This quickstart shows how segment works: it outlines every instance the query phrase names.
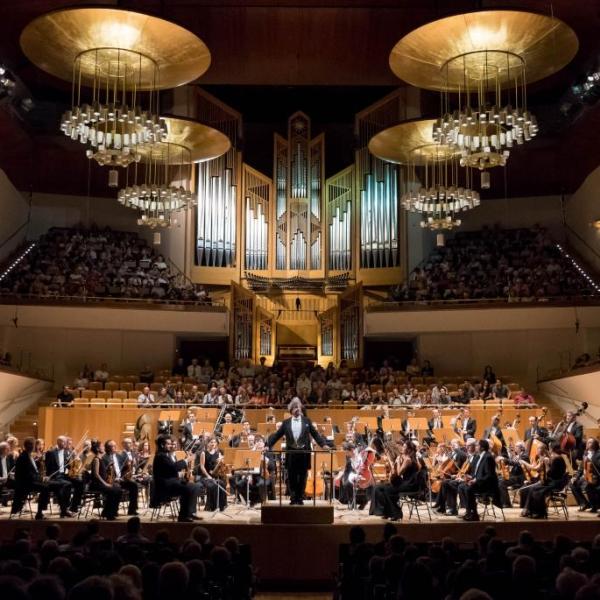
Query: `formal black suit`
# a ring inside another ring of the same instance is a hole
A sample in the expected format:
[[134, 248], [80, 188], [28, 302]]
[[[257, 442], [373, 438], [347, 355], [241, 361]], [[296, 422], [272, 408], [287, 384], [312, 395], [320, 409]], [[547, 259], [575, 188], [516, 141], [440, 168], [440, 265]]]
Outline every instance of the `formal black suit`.
[[164, 502], [173, 497], [179, 497], [180, 501], [179, 519], [183, 519], [188, 518], [195, 513], [195, 507], [197, 494], [195, 486], [184, 481], [179, 478], [179, 472], [186, 469], [187, 465], [186, 461], [176, 461], [172, 459], [169, 453], [163, 451], [156, 453], [153, 462], [153, 487], [150, 500], [151, 507], [157, 507], [160, 502]]
[[[434, 506], [441, 513], [448, 511], [449, 514], [457, 514], [457, 500], [458, 490], [463, 481], [453, 478], [443, 480], [436, 502]], [[451, 457], [458, 469], [462, 469], [466, 461], [469, 461], [472, 465], [476, 457], [473, 455], [469, 455], [461, 449], [452, 452]], [[469, 467], [466, 472], [470, 471], [471, 467]]]
[[12, 473], [14, 475], [13, 469], [15, 465], [15, 461], [12, 455], [8, 454], [6, 457], [6, 468], [3, 467], [2, 461], [0, 461], [0, 500], [3, 506], [7, 506], [8, 497], [7, 490], [14, 489], [14, 480], [8, 476]]
[[575, 447], [572, 452], [571, 457], [573, 465], [575, 465], [577, 460], [582, 458], [585, 445], [583, 437], [583, 426], [575, 420], [567, 426], [566, 431], [574, 436], [575, 440]]
[[307, 477], [307, 472], [311, 464], [311, 437], [321, 448], [329, 445], [328, 441], [320, 435], [310, 420], [304, 416], [299, 417], [301, 422], [300, 433], [297, 439], [294, 438], [292, 426], [292, 418], [285, 419], [280, 428], [268, 438], [267, 445], [270, 449], [279, 440], [285, 436], [286, 450], [291, 452], [286, 452], [285, 458], [291, 502], [295, 504], [303, 501]]
[[25, 503], [28, 494], [32, 492], [38, 492], [38, 514], [41, 514], [47, 508], [49, 501], [50, 493], [54, 493], [62, 514], [66, 513], [69, 501], [71, 490], [70, 484], [63, 482], [52, 481], [52, 480], [44, 482], [31, 456], [28, 452], [22, 451], [15, 463], [15, 494], [11, 511], [12, 514], [20, 513]]
[[478, 459], [475, 465], [472, 469], [473, 482], [460, 484], [458, 492], [467, 508], [467, 514], [476, 515], [476, 495], [481, 494], [489, 494], [496, 505], [501, 506], [495, 458], [491, 452], [487, 451], [480, 454]]
[[60, 468], [59, 451], [57, 447], [46, 452], [44, 459], [46, 467], [46, 473], [50, 476], [52, 480], [59, 481], [70, 484], [73, 492], [70, 503], [70, 510], [74, 512], [78, 512], [81, 502], [85, 486], [84, 479], [69, 477], [65, 471], [67, 471], [70, 463], [74, 457], [73, 453], [67, 449], [63, 449], [64, 456], [63, 461], [63, 472], [61, 473]]
[[527, 440], [532, 439], [535, 434], [537, 434], [539, 440], [545, 443], [547, 439], [549, 434], [547, 429], [542, 427], [536, 426], [525, 429], [524, 437], [524, 441], [529, 441]]
[[462, 435], [464, 435], [465, 442], [469, 438], [474, 438], [477, 428], [477, 424], [476, 419], [468, 418], [465, 423], [463, 420], [461, 423], [461, 432], [466, 432]]
[[593, 480], [590, 482], [586, 481], [583, 465], [584, 460], [580, 465], [575, 478], [570, 487], [572, 492], [580, 507], [591, 508], [595, 513], [600, 507], [600, 451], [596, 451], [591, 458]]
[[499, 478], [498, 482], [501, 501], [504, 508], [512, 507], [512, 503], [510, 499], [509, 488], [518, 488], [522, 487], [525, 481], [525, 475], [520, 461], [530, 462], [529, 454], [527, 452], [523, 452], [512, 459], [505, 458], [505, 462], [509, 470], [509, 479]]
[[[127, 491], [129, 499], [128, 514], [137, 514], [139, 489], [138, 484], [131, 479], [124, 479], [121, 477], [117, 477], [115, 472], [115, 481], [122, 489]], [[119, 474], [122, 473], [125, 463], [128, 458], [128, 456], [124, 451], [115, 455], [117, 459], [117, 463], [119, 467]], [[113, 454], [106, 453], [102, 459], [102, 460], [106, 469], [113, 461]], [[132, 466], [131, 473], [134, 473], [135, 466], [133, 463]]]

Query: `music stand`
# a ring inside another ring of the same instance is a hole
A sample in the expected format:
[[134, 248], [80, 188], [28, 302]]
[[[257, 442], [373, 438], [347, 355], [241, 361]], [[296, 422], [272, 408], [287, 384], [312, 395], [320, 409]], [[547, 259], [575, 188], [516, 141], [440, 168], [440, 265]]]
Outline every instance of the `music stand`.
[[238, 449], [234, 456], [232, 468], [232, 472], [240, 471], [246, 474], [246, 495], [245, 510], [259, 510], [250, 506], [249, 494], [250, 488], [250, 476], [253, 474], [260, 474], [261, 467], [263, 463], [263, 453], [253, 450]]
[[177, 421], [181, 421], [181, 410], [160, 410], [158, 420], [160, 424], [160, 422], [167, 422], [168, 426], [168, 433], [171, 435], [173, 432], [173, 422]]

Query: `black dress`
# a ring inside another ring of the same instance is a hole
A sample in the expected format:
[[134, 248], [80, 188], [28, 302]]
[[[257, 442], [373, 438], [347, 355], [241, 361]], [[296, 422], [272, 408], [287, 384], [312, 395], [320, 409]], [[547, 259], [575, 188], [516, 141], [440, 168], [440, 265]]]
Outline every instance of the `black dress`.
[[539, 482], [521, 490], [521, 494], [525, 493], [524, 509], [532, 516], [546, 518], [547, 514], [546, 498], [554, 492], [562, 490], [568, 482], [568, 476], [566, 470], [566, 464], [562, 456], [556, 456], [552, 458], [545, 480]]
[[[227, 505], [227, 493], [226, 488], [227, 482], [223, 479], [212, 479], [204, 478], [202, 482], [206, 489], [206, 502], [205, 511], [214, 511], [218, 509], [223, 511]], [[218, 460], [221, 454], [218, 450], [213, 453], [206, 451], [204, 453], [204, 468], [210, 475], [217, 465]]]
[[386, 518], [397, 519], [402, 518], [402, 511], [398, 505], [399, 495], [404, 492], [410, 492], [417, 491], [418, 485], [419, 464], [412, 460], [399, 478], [394, 478], [394, 483], [377, 484], [373, 489], [370, 507], [369, 514]]
[[107, 475], [106, 463], [97, 456], [95, 456], [91, 464], [91, 473], [90, 490], [100, 492], [104, 496], [103, 509], [101, 516], [111, 520], [116, 518], [118, 513], [120, 500], [122, 496], [122, 488], [115, 485], [105, 486], [103, 482], [99, 479], [96, 473], [106, 482]]

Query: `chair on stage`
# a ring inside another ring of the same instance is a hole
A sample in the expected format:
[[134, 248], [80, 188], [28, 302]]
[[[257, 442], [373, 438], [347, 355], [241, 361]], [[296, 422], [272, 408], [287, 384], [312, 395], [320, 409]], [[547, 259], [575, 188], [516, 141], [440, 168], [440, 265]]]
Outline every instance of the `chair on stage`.
[[161, 501], [157, 501], [154, 486], [154, 481], [151, 479], [149, 489], [149, 501], [148, 505], [151, 511], [150, 521], [158, 520], [167, 515], [167, 511], [169, 511], [171, 520], [177, 520], [179, 512], [179, 497], [171, 497]]
[[77, 514], [77, 520], [83, 517], [87, 519], [91, 511], [93, 516], [95, 510], [97, 513], [98, 518], [101, 518], [101, 514], [104, 504], [104, 496], [100, 490], [92, 490], [86, 489], [83, 494], [79, 511]]
[[400, 507], [408, 507], [408, 520], [412, 518], [414, 512], [420, 524], [421, 522], [420, 510], [425, 510], [431, 522], [432, 520], [429, 496], [428, 473], [428, 469], [422, 468], [419, 472], [417, 478], [417, 490], [410, 492], [401, 492], [399, 495], [399, 501]]
[[507, 520], [506, 519], [503, 508], [494, 504], [494, 494], [490, 493], [483, 493], [475, 495], [477, 505], [483, 506], [483, 511], [480, 515], [480, 520], [484, 521], [486, 517], [493, 517], [496, 521], [498, 518], [498, 514], [497, 516], [496, 510], [500, 511], [501, 516], [503, 521]]
[[[32, 491], [27, 494], [20, 511], [17, 513], [13, 513], [11, 506], [11, 511], [9, 515], [9, 519], [21, 518], [24, 512], [28, 513], [31, 519], [34, 520], [34, 514], [32, 504], [37, 500], [38, 492]], [[13, 493], [12, 501], [14, 502], [14, 495]]]
[[564, 515], [564, 520], [569, 520], [568, 508], [567, 503], [567, 487], [562, 490], [554, 491], [548, 496], [546, 500], [548, 511], [552, 508], [554, 515], [559, 516]]

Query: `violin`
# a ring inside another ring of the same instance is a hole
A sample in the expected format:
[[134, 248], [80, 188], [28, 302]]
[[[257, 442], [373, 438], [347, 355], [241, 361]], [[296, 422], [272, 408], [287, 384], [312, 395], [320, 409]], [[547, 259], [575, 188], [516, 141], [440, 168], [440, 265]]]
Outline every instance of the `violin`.
[[106, 468], [105, 479], [106, 483], [110, 486], [112, 486], [115, 480], [115, 474], [114, 465], [111, 460], [111, 462], [109, 462]]
[[586, 457], [583, 462], [583, 473], [585, 481], [589, 484], [595, 486], [598, 484], [598, 474], [596, 468], [593, 463], [590, 459]]

